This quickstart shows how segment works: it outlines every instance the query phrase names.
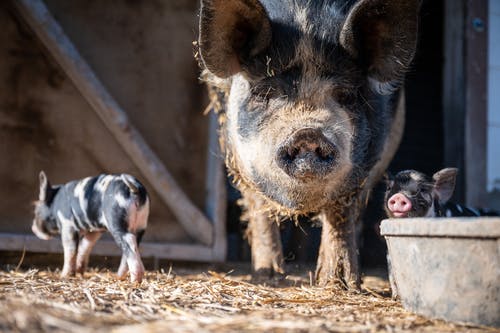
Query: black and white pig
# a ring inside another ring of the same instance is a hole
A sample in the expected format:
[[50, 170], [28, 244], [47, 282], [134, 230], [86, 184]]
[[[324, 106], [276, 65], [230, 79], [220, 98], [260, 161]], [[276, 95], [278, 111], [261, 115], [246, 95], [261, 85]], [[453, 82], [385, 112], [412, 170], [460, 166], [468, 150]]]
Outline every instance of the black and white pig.
[[72, 181], [62, 185], [51, 186], [43, 170], [39, 175], [40, 181], [39, 200], [35, 202], [34, 218], [32, 230], [37, 237], [47, 240], [56, 235], [61, 234], [64, 253], [64, 264], [61, 277], [73, 276], [77, 272], [83, 274], [87, 267], [89, 255], [95, 243], [106, 230], [110, 232], [116, 242], [122, 250], [122, 259], [117, 273], [119, 278], [123, 278], [129, 270], [131, 282], [141, 282], [144, 274], [144, 268], [140, 255], [138, 247], [147, 226], [149, 211], [149, 199], [145, 187], [134, 177], [126, 174], [116, 175], [101, 175]]
[[421, 172], [413, 170], [407, 170], [401, 171], [387, 180], [387, 187], [385, 195], [385, 209], [386, 213], [389, 218], [421, 217], [457, 217], [498, 216], [498, 212], [481, 209], [477, 209], [450, 202], [449, 202], [454, 190], [458, 169], [454, 168], [446, 168], [437, 172], [431, 177]]
[[404, 125], [404, 94], [402, 83], [415, 53], [420, 0], [282, 0], [201, 0], [198, 48], [203, 71], [202, 78], [208, 83], [212, 106], [220, 115], [222, 144], [228, 169], [243, 196], [242, 201], [249, 224], [248, 236], [252, 250], [252, 263], [255, 274], [267, 276], [283, 273], [283, 261], [278, 224], [272, 222], [279, 217], [316, 214], [322, 223], [322, 235], [316, 274], [317, 281], [322, 284], [340, 280], [351, 288], [359, 288], [357, 232], [361, 215], [372, 187], [381, 177], [399, 145]]

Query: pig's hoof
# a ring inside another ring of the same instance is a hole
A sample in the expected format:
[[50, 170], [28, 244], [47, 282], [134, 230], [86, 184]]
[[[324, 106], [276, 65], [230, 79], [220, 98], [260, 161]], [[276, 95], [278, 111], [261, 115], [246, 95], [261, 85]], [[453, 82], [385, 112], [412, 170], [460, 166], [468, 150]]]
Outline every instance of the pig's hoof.
[[135, 275], [131, 274], [130, 279], [131, 283], [141, 284], [140, 283], [142, 282], [143, 278], [143, 276], [141, 275]]
[[86, 270], [86, 268], [84, 267], [77, 267], [76, 272], [76, 274], [80, 274], [80, 275], [84, 276], [84, 274]]
[[64, 271], [60, 274], [60, 278], [63, 279], [67, 279], [75, 276], [75, 272], [73, 271]]
[[282, 270], [277, 271], [271, 268], [260, 268], [252, 273], [252, 277], [251, 281], [258, 284], [261, 283], [271, 282], [275, 282], [283, 280], [285, 277], [284, 271]]
[[350, 275], [346, 274], [340, 274], [333, 271], [323, 271], [322, 269], [318, 269], [316, 273], [316, 284], [320, 286], [336, 285], [348, 290], [357, 291], [361, 291], [359, 277], [355, 274]]

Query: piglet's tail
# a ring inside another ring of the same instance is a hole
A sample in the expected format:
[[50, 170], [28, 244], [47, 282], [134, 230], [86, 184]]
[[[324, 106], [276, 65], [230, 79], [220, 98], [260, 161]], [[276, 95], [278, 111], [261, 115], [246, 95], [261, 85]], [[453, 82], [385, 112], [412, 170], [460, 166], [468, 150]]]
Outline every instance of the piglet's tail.
[[121, 178], [126, 185], [130, 190], [131, 192], [135, 194], [139, 193], [139, 188], [134, 179], [129, 175], [125, 174], [121, 174]]

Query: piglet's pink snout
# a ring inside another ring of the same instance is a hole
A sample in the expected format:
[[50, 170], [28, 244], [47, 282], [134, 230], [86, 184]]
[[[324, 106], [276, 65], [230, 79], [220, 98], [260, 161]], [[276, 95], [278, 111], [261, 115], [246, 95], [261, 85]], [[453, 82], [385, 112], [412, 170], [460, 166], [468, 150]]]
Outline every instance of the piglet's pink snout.
[[401, 213], [408, 212], [412, 209], [412, 205], [410, 200], [404, 195], [400, 193], [395, 194], [389, 198], [388, 203], [388, 208], [393, 212], [399, 212]]

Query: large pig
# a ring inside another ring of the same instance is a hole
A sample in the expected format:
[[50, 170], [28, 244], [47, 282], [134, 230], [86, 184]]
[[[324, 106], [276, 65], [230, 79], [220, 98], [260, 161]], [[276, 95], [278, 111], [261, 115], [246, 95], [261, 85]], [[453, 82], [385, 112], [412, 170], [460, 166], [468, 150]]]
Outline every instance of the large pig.
[[419, 0], [363, 0], [357, 1], [311, 0], [201, 0], [199, 50], [205, 79], [209, 84], [213, 106], [220, 111], [222, 143], [227, 166], [243, 196], [243, 203], [249, 223], [249, 239], [252, 250], [252, 265], [256, 274], [267, 276], [283, 272], [283, 258], [277, 221], [282, 217], [315, 213], [322, 222], [323, 229], [316, 274], [319, 283], [341, 281], [354, 289], [360, 285], [356, 233], [361, 215], [372, 187], [379, 180], [399, 145], [404, 125], [404, 96], [402, 82], [415, 53], [417, 34]]

